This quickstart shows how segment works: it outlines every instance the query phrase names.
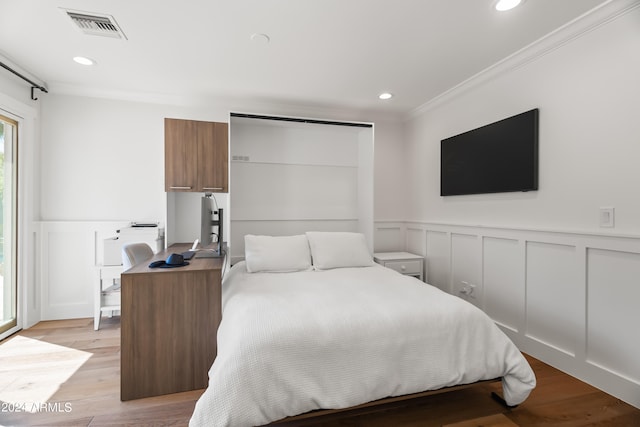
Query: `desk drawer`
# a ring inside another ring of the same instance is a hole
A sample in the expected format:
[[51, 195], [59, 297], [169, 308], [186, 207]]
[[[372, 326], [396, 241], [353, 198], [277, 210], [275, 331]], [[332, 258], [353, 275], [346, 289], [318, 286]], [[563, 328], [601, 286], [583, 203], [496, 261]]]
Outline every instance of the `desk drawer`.
[[421, 274], [422, 270], [422, 260], [409, 260], [407, 261], [388, 261], [384, 263], [384, 266], [392, 269], [403, 274], [412, 275], [417, 275]]

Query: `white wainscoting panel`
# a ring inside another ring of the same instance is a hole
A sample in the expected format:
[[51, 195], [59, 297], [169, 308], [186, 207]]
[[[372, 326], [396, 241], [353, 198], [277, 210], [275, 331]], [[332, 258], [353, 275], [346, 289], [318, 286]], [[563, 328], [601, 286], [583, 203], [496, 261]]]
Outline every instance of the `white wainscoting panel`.
[[522, 330], [524, 323], [525, 303], [524, 258], [523, 254], [524, 246], [520, 244], [518, 240], [501, 238], [485, 237], [483, 241], [483, 305], [486, 313], [494, 319], [498, 324], [515, 332]]
[[587, 345], [587, 362], [626, 378], [640, 386], [640, 254], [609, 250], [591, 249], [587, 252], [589, 269], [587, 278], [588, 286], [587, 321], [588, 326]]
[[451, 260], [450, 253], [451, 253], [450, 234], [446, 232], [426, 230], [427, 246], [426, 258], [427, 270], [427, 276], [424, 281], [450, 293]]
[[93, 294], [91, 286], [94, 282], [94, 243], [93, 236], [85, 231], [55, 230], [49, 229], [46, 235], [45, 248], [47, 256], [46, 277], [48, 286], [43, 287], [45, 297], [42, 303], [43, 311], [42, 316], [43, 320], [83, 317], [92, 313], [93, 305]]
[[585, 290], [584, 285], [579, 282], [577, 272], [577, 249], [573, 246], [534, 242], [528, 242], [526, 259], [527, 267], [527, 285], [526, 314], [527, 318], [526, 335], [531, 338], [551, 346], [572, 356], [576, 353], [580, 330], [575, 327], [583, 322], [584, 305], [582, 303]]
[[426, 282], [459, 296], [461, 280], [475, 284], [476, 300], [469, 299], [484, 310], [523, 351], [640, 408], [640, 308], [640, 237], [588, 232], [541, 230], [475, 226], [410, 221], [397, 229], [400, 234], [404, 231], [405, 251], [419, 251], [422, 244], [417, 236], [424, 235], [428, 276]]
[[116, 235], [117, 230], [128, 225], [130, 221], [98, 222], [71, 221], [67, 222], [40, 222], [39, 231], [36, 237], [40, 254], [40, 262], [38, 275], [41, 286], [41, 320], [50, 320], [93, 317], [94, 309], [94, 297], [93, 288], [96, 283], [96, 265], [102, 263], [103, 251], [103, 240]]
[[423, 228], [419, 227], [408, 226], [406, 229], [406, 250], [411, 253], [419, 255], [426, 255], [426, 232]]
[[[468, 234], [453, 233], [451, 236], [451, 289], [453, 294], [461, 297], [467, 300], [473, 304], [479, 306], [482, 295], [482, 285], [480, 281], [480, 268], [481, 254], [479, 244], [479, 236]], [[470, 295], [466, 295], [461, 292], [464, 286], [473, 286], [474, 290]]]

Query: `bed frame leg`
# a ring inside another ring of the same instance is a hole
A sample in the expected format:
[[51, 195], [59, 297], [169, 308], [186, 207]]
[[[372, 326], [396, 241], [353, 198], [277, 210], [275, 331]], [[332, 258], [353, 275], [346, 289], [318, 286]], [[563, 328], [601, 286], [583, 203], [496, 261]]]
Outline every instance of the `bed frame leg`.
[[496, 392], [492, 392], [491, 394], [492, 398], [498, 402], [505, 407], [509, 409], [513, 409], [517, 407], [518, 405], [511, 406], [507, 404], [505, 400], [501, 395]]

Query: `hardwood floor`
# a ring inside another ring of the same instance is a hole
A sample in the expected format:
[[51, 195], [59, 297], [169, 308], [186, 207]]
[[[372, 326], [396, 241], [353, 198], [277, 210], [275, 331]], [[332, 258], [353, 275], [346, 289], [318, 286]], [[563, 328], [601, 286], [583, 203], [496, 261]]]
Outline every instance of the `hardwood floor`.
[[[0, 343], [0, 426], [186, 426], [196, 402], [203, 390], [155, 397], [124, 402], [120, 402], [120, 331], [119, 318], [103, 319], [100, 331], [93, 331], [93, 319], [43, 322]], [[565, 374], [533, 358], [528, 358], [537, 376], [538, 385], [527, 401], [515, 409], [508, 410], [489, 396], [500, 384], [483, 384], [469, 388], [413, 400], [326, 416], [320, 419], [296, 422], [299, 426], [332, 427], [420, 426], [471, 427], [556, 426], [569, 427], [590, 426], [625, 427], [640, 426], [640, 410]], [[10, 402], [20, 402], [18, 408]]]

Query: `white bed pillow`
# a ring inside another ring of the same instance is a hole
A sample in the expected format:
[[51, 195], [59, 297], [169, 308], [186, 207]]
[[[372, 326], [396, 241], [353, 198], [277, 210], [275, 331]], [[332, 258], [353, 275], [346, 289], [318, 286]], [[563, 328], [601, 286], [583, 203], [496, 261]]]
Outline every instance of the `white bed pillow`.
[[247, 271], [251, 273], [260, 272], [287, 272], [309, 270], [311, 269], [311, 259], [308, 240], [305, 235], [281, 236], [245, 235], [245, 258]]
[[307, 232], [306, 235], [308, 239], [311, 252], [313, 267], [318, 270], [324, 270], [336, 268], [353, 267], [363, 267], [375, 265], [373, 259], [366, 242], [365, 236], [361, 233], [343, 232]]

